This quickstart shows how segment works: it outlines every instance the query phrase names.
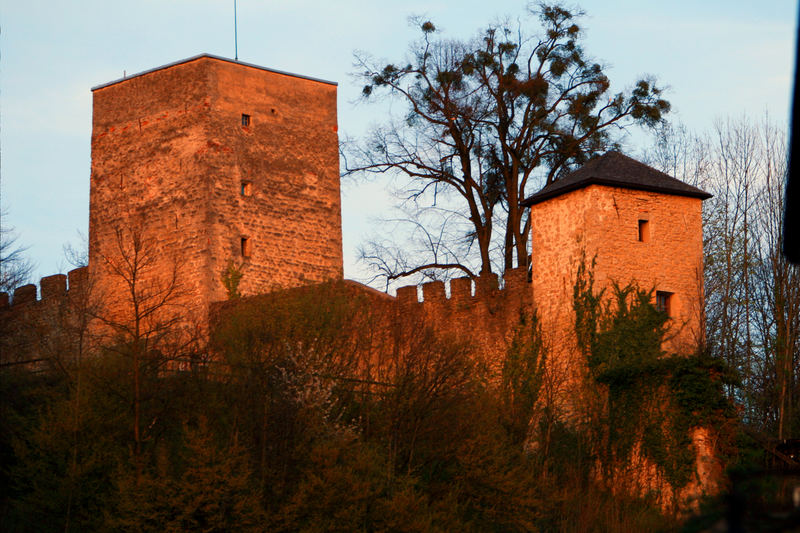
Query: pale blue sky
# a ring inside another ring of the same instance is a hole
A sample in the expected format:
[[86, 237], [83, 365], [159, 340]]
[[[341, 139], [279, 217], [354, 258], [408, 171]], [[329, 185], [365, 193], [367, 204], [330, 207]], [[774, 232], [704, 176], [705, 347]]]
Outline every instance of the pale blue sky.
[[[78, 232], [87, 233], [91, 120], [91, 86], [204, 52], [233, 57], [233, 0], [0, 0], [0, 117], [2, 160], [2, 206], [8, 212], [2, 224], [13, 226], [37, 266], [35, 278], [68, 269], [61, 249], [65, 243], [79, 244]], [[585, 50], [611, 68], [607, 72], [617, 89], [632, 83], [639, 75], [652, 74], [671, 89], [668, 94], [678, 117], [692, 129], [708, 129], [716, 117], [769, 114], [777, 120], [787, 120], [797, 6], [791, 0], [740, 1], [728, 0], [680, 1], [586, 0], [578, 4], [587, 12]], [[424, 14], [449, 36], [469, 38], [489, 21], [505, 15], [522, 16], [526, 2], [442, 1], [273, 1], [239, 0], [239, 57], [243, 61], [339, 82], [339, 133], [358, 136], [379, 114], [379, 108], [353, 104], [361, 88], [351, 80], [353, 50], [358, 49], [397, 62], [418, 33], [406, 23], [409, 15]], [[380, 183], [368, 184], [343, 183], [345, 275], [357, 278], [356, 246], [376, 229], [369, 219], [387, 212], [389, 201]]]

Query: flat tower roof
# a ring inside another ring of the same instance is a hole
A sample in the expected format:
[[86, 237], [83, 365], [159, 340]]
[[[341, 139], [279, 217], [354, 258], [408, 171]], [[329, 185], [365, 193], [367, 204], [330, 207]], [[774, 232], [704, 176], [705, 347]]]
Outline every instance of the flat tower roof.
[[208, 58], [221, 61], [278, 74], [304, 79], [336, 86], [339, 83], [326, 80], [273, 69], [245, 62], [222, 57], [207, 53], [203, 53], [198, 55], [166, 64], [117, 79], [109, 82], [97, 85], [91, 88], [91, 92], [97, 90], [138, 77], [150, 73], [193, 61], [203, 58]]

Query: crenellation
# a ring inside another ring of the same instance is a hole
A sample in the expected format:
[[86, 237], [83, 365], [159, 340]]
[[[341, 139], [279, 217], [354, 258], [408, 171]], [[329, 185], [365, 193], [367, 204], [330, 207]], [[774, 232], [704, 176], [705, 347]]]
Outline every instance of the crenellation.
[[404, 306], [408, 306], [414, 304], [419, 303], [418, 294], [418, 290], [416, 284], [411, 286], [406, 286], [398, 288], [396, 294], [397, 301], [399, 305]]
[[67, 291], [67, 276], [63, 274], [57, 274], [49, 276], [40, 279], [41, 295], [41, 299], [44, 300], [59, 298], [64, 296]]
[[[504, 276], [504, 287], [500, 288], [498, 274], [482, 275], [474, 280], [476, 290], [473, 296], [473, 278], [468, 277], [454, 278], [449, 281], [449, 298], [443, 281], [434, 281], [421, 284], [401, 287], [397, 289], [397, 302], [401, 305], [406, 305], [410, 303], [422, 303], [431, 306], [460, 303], [470, 304], [482, 299], [499, 295], [505, 295], [509, 297], [525, 294], [529, 291], [530, 285], [525, 268], [509, 269]], [[420, 289], [423, 297], [420, 302], [418, 294]]]
[[12, 301], [12, 306], [16, 306], [31, 303], [37, 301], [37, 287], [33, 284], [27, 284], [15, 289]]
[[499, 276], [495, 273], [491, 273], [487, 274], [483, 274], [477, 278], [476, 285], [476, 296], [482, 296], [491, 294], [499, 289]]
[[[438, 281], [398, 288], [395, 302], [396, 318], [399, 324], [405, 320], [418, 321], [438, 332], [475, 347], [476, 356], [481, 357], [487, 365], [497, 371], [508, 344], [523, 315], [532, 308], [532, 289], [527, 280], [526, 269], [509, 270], [503, 289], [499, 287], [497, 274], [475, 278], [476, 291], [472, 293], [473, 278], [463, 277], [450, 280], [449, 299], [446, 295], [444, 282]], [[418, 302], [418, 290], [424, 294], [424, 301]]]
[[0, 293], [0, 309], [9, 308], [34, 302], [44, 302], [57, 301], [69, 294], [80, 292], [88, 286], [88, 267], [80, 267], [70, 271], [66, 274], [56, 274], [44, 277], [40, 279], [38, 291], [36, 284], [27, 284], [16, 288], [11, 299], [7, 293]]
[[424, 303], [434, 305], [446, 301], [445, 287], [444, 282], [438, 280], [422, 284], [423, 300]]
[[462, 277], [460, 278], [455, 278], [450, 280], [450, 300], [457, 302], [463, 302], [469, 300], [472, 296], [472, 284], [473, 282], [471, 277]]

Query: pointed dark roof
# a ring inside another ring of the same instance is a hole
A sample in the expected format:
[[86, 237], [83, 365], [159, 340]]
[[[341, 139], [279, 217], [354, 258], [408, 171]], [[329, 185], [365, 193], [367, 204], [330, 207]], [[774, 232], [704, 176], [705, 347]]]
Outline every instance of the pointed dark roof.
[[585, 165], [564, 177], [546, 186], [541, 190], [521, 202], [522, 206], [530, 206], [571, 191], [594, 184], [699, 198], [704, 200], [713, 196], [698, 188], [685, 183], [616, 151], [611, 151], [589, 161]]

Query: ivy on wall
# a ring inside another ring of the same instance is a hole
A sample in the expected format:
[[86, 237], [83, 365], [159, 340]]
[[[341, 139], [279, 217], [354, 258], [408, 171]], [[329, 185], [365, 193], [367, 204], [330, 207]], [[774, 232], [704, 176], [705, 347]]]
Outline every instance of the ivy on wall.
[[731, 406], [723, 394], [723, 385], [729, 377], [721, 361], [710, 357], [700, 348], [695, 354], [667, 353], [661, 348], [669, 327], [669, 316], [653, 306], [653, 292], [631, 284], [622, 287], [612, 282], [609, 295], [603, 290], [595, 291], [593, 271], [594, 263], [583, 260], [578, 268], [573, 296], [578, 344], [586, 359], [590, 379], [603, 388], [607, 396], [603, 412], [599, 413], [602, 449], [597, 452], [607, 474], [628, 461], [636, 451], [657, 466], [667, 482], [676, 489], [686, 486], [694, 475], [696, 452], [691, 441], [690, 430], [695, 427], [709, 427], [717, 431], [733, 414]]

